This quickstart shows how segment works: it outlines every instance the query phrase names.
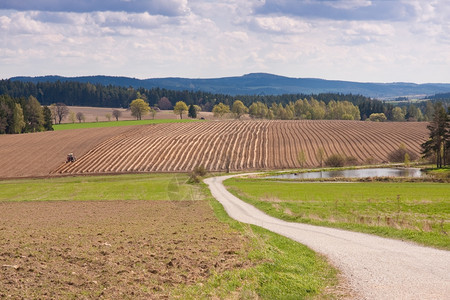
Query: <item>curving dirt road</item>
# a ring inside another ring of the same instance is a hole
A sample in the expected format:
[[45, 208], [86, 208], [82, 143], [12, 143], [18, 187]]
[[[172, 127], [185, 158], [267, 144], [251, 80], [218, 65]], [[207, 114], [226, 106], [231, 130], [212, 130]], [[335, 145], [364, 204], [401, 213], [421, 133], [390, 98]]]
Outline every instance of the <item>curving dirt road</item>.
[[214, 197], [220, 202], [231, 217], [241, 222], [257, 225], [297, 241], [326, 256], [342, 273], [348, 280], [359, 299], [450, 299], [450, 252], [416, 245], [411, 243], [359, 233], [336, 229], [283, 221], [267, 215], [249, 204], [242, 201], [227, 191], [222, 182], [227, 179], [237, 175], [230, 175], [205, 179]]

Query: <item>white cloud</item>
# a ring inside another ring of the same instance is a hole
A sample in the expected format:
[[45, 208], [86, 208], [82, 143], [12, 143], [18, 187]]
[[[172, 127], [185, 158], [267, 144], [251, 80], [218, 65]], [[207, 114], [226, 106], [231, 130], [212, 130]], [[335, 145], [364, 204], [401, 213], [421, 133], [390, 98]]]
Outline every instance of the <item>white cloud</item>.
[[257, 31], [262, 31], [272, 33], [293, 34], [302, 33], [306, 32], [310, 30], [310, 24], [304, 21], [295, 19], [290, 17], [281, 16], [279, 17], [256, 17], [250, 20], [249, 24], [251, 28]]

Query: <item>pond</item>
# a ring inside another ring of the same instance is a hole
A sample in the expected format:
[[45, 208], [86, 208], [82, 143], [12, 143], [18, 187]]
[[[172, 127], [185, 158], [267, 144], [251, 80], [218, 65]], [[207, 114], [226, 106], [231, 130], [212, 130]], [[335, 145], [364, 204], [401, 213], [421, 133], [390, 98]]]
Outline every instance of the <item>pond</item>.
[[371, 168], [367, 169], [340, 170], [330, 171], [309, 172], [303, 173], [296, 173], [286, 174], [268, 177], [268, 178], [291, 179], [309, 179], [332, 178], [355, 178], [378, 177], [422, 177], [423, 174], [420, 169], [416, 168]]

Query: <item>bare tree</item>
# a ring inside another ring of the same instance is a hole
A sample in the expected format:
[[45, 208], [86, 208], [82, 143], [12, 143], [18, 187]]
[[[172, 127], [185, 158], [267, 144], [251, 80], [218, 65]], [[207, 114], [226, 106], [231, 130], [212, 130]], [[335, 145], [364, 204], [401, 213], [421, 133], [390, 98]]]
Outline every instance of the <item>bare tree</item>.
[[63, 119], [69, 114], [69, 110], [66, 104], [62, 103], [55, 103], [57, 104], [52, 104], [52, 112], [54, 115], [55, 121], [57, 121], [59, 125]]
[[79, 122], [80, 123], [85, 120], [85, 117], [83, 113], [82, 112], [78, 112], [76, 115], [76, 117]]
[[158, 102], [158, 107], [162, 110], [169, 110], [173, 108], [173, 107], [170, 101], [167, 97], [162, 97]]
[[121, 111], [116, 109], [117, 110], [113, 110], [112, 112], [112, 116], [117, 120], [115, 121], [118, 121], [122, 114], [122, 112]]

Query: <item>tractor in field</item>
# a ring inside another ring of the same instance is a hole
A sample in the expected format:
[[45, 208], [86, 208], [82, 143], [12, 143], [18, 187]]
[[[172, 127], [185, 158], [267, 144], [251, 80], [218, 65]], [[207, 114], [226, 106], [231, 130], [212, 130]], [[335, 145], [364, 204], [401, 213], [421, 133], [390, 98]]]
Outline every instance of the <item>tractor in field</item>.
[[72, 162], [70, 163], [72, 163], [76, 161], [76, 159], [74, 155], [72, 154], [74, 153], [69, 153], [67, 156], [66, 163]]

